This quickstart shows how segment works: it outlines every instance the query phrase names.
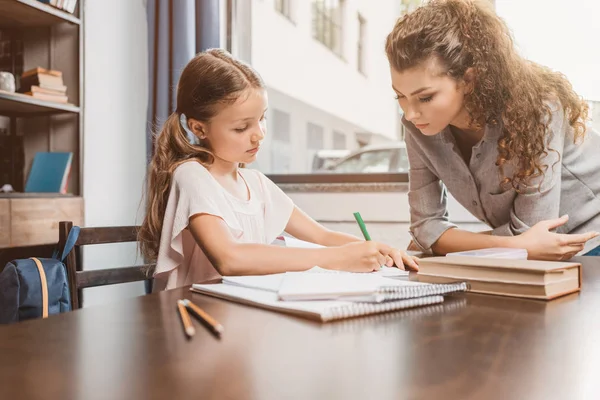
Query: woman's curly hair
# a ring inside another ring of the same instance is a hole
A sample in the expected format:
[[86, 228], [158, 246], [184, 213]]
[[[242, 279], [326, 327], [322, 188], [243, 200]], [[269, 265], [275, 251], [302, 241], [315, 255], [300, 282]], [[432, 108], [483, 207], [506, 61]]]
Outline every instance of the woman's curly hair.
[[504, 176], [501, 183], [510, 185], [518, 191], [530, 185], [532, 180], [544, 174], [548, 166], [542, 164], [542, 158], [547, 154], [548, 128], [551, 121], [550, 103], [559, 101], [564, 110], [566, 120], [573, 129], [575, 142], [585, 136], [588, 104], [575, 93], [571, 85], [564, 75], [522, 58], [515, 49], [510, 31], [502, 19], [497, 16], [489, 3], [475, 0], [433, 0], [396, 21], [393, 31], [388, 35], [385, 49], [391, 67], [400, 72], [419, 65], [433, 57], [437, 58], [447, 75], [457, 80], [463, 79], [467, 69], [472, 68], [475, 77], [473, 90], [465, 96], [465, 107], [469, 114], [473, 125], [502, 123], [503, 131], [498, 143], [498, 158], [496, 163], [501, 169], [509, 161], [516, 166], [513, 176]]

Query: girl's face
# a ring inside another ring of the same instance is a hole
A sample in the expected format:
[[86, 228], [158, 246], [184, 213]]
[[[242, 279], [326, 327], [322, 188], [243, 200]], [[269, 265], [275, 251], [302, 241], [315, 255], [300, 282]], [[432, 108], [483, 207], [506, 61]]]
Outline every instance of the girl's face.
[[462, 129], [468, 128], [469, 122], [468, 114], [464, 106], [464, 98], [469, 86], [464, 80], [459, 82], [445, 74], [434, 57], [428, 61], [402, 72], [397, 71], [391, 67], [392, 87], [396, 94], [400, 106], [404, 113], [404, 117], [413, 124], [425, 135], [429, 136], [436, 135], [450, 124]]
[[202, 131], [198, 135], [202, 140], [207, 142], [209, 148], [215, 156], [224, 161], [232, 163], [250, 163], [255, 161], [261, 142], [265, 138], [266, 128], [266, 114], [268, 102], [266, 90], [259, 88], [252, 88], [243, 92], [233, 104], [226, 106], [206, 124], [201, 123]]

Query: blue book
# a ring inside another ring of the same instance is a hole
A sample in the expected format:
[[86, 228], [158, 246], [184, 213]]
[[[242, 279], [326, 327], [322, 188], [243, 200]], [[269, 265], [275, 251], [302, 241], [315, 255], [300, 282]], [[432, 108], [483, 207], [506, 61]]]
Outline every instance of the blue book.
[[70, 173], [73, 154], [70, 152], [38, 152], [35, 156], [33, 162], [25, 188], [25, 192], [42, 193], [67, 193], [67, 188], [68, 180]]

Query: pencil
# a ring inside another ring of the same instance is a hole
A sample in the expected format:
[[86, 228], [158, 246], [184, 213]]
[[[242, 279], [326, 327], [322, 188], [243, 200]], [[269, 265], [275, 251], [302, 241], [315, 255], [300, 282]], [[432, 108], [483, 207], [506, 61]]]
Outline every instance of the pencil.
[[359, 212], [356, 212], [353, 214], [359, 226], [366, 241], [370, 241], [372, 239], [371, 238], [368, 232], [365, 224]]
[[184, 328], [184, 330], [187, 336], [190, 337], [194, 336], [195, 332], [195, 328], [193, 326], [191, 322], [191, 320], [184, 303], [182, 300], [178, 300], [177, 303], [178, 308], [179, 312]]
[[189, 300], [183, 300], [183, 304], [191, 310], [193, 315], [206, 325], [217, 337], [220, 337], [224, 329], [222, 325], [204, 311]]

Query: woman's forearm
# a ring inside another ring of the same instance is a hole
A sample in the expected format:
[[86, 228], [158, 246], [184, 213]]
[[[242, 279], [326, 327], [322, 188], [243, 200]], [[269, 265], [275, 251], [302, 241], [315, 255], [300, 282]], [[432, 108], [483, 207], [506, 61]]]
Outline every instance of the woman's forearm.
[[515, 237], [499, 236], [493, 236], [487, 232], [481, 233], [476, 233], [453, 228], [445, 231], [436, 242], [432, 245], [432, 249], [435, 254], [442, 255], [453, 252], [473, 250], [496, 247], [504, 247], [515, 248], [519, 247]]

